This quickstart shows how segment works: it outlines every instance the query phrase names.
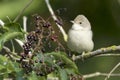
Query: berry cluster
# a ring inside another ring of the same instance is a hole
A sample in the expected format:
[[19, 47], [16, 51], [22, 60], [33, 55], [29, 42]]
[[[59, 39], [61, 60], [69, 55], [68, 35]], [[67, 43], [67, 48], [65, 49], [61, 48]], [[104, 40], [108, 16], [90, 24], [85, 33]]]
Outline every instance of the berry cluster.
[[37, 73], [35, 74], [39, 76], [43, 76], [47, 75], [55, 70], [55, 67], [49, 66], [45, 64], [42, 64], [41, 67], [37, 67], [33, 70]]
[[[64, 48], [60, 42], [58, 41], [58, 37], [55, 33], [54, 29], [51, 26], [50, 22], [45, 20], [41, 17], [38, 15], [34, 15], [35, 31], [30, 32], [27, 36], [27, 40], [25, 44], [24, 42], [23, 48], [24, 52], [21, 55], [21, 66], [26, 72], [27, 73], [32, 72], [30, 71], [35, 71], [36, 73], [36, 75], [44, 76], [56, 70], [56, 66], [54, 65], [53, 64], [54, 63], [62, 68], [64, 68], [63, 66], [66, 64], [60, 59], [59, 58], [57, 62], [56, 60], [56, 63], [53, 62], [48, 64], [49, 61], [48, 58], [51, 59], [51, 57], [47, 57], [43, 55], [47, 52], [57, 51], [64, 50]], [[48, 60], [46, 63], [45, 59]], [[41, 58], [38, 58], [38, 54], [39, 56]], [[27, 61], [24, 60], [29, 60]], [[60, 24], [59, 22], [58, 24]], [[40, 66], [37, 66], [38, 65]]]
[[31, 63], [25, 62], [21, 62], [21, 66], [24, 70], [26, 73], [27, 74], [33, 70], [33, 64]]
[[32, 43], [38, 40], [37, 34], [34, 32], [30, 33], [27, 37], [27, 41], [31, 43]]
[[36, 22], [35, 26], [38, 27], [42, 27], [49, 28], [51, 25], [49, 21], [45, 21], [42, 17], [36, 14], [34, 15], [33, 16], [35, 20], [35, 24]]
[[23, 47], [24, 53], [21, 54], [21, 60], [25, 59], [26, 57], [30, 57], [28, 58], [32, 57], [32, 53], [31, 49], [33, 48], [33, 44], [38, 40], [37, 35], [33, 32], [31, 32], [31, 34], [30, 32], [28, 36], [27, 34], [27, 41], [28, 42], [24, 43]]

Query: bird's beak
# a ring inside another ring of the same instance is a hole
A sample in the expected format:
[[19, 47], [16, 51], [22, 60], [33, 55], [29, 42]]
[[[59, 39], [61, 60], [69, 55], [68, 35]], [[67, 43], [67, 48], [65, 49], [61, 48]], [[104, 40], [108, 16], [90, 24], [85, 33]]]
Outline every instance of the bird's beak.
[[74, 23], [74, 21], [72, 20], [69, 22]]

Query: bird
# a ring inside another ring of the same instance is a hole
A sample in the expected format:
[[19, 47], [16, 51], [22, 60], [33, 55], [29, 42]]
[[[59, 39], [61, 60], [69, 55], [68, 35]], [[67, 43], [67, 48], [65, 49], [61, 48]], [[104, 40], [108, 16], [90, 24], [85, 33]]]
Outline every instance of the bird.
[[78, 15], [73, 21], [70, 21], [73, 23], [71, 28], [69, 29], [68, 34], [67, 45], [70, 50], [79, 53], [77, 54], [82, 54], [83, 53], [92, 51], [94, 47], [94, 43], [92, 39], [93, 35], [91, 28], [91, 25], [89, 21], [85, 16], [81, 14], [82, 15]]

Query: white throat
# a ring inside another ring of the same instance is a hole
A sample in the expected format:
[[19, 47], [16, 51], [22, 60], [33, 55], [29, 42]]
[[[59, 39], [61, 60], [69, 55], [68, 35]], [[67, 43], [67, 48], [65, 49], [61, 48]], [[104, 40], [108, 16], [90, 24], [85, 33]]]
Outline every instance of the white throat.
[[84, 29], [80, 24], [74, 23], [73, 24], [71, 29], [74, 30], [83, 30]]

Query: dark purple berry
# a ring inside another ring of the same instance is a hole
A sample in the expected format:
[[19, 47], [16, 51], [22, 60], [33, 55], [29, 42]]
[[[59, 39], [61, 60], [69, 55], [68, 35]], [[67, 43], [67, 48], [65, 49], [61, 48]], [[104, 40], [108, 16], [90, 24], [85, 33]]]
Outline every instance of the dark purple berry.
[[39, 27], [40, 24], [38, 23], [37, 22], [35, 26], [38, 27]]
[[54, 36], [51, 36], [51, 40], [55, 42], [56, 42], [56, 41], [58, 37], [56, 35], [52, 35]]
[[41, 33], [41, 31], [42, 30], [38, 29], [34, 32], [37, 33]]
[[31, 35], [28, 35], [27, 38], [27, 40], [31, 39]]
[[58, 20], [55, 20], [56, 23], [62, 26], [63, 25], [62, 21]]
[[38, 62], [42, 63], [45, 61], [41, 60]]
[[45, 52], [45, 48], [43, 48], [40, 50], [44, 53]]
[[47, 23], [43, 23], [43, 27], [46, 27], [47, 28], [51, 26], [50, 22], [45, 22]]

